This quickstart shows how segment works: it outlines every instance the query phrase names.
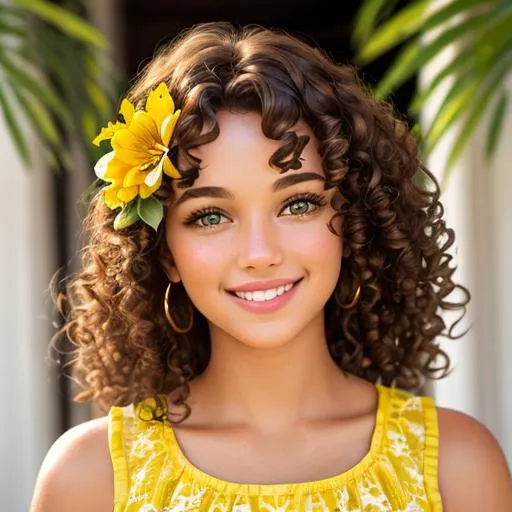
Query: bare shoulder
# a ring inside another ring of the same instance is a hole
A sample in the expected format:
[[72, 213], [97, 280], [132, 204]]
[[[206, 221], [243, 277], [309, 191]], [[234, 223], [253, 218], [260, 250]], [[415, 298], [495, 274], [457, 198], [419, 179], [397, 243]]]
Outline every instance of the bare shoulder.
[[438, 408], [439, 438], [439, 479], [440, 489], [445, 512], [480, 512], [485, 509], [495, 512], [506, 512], [512, 510], [512, 482], [509, 469], [504, 454], [495, 438], [486, 427], [470, 416], [448, 409]]
[[68, 512], [72, 510], [76, 512], [94, 512], [112, 511], [114, 501], [113, 494], [113, 474], [108, 445], [108, 421], [106, 417], [102, 417], [84, 423], [72, 428], [57, 439], [48, 452], [42, 464], [35, 487], [30, 512]]

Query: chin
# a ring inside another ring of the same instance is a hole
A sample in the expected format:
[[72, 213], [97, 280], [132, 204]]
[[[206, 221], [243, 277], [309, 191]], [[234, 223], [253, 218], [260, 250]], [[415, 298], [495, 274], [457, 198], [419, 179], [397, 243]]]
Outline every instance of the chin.
[[243, 332], [236, 332], [230, 329], [226, 332], [239, 343], [247, 347], [255, 349], [275, 349], [283, 347], [292, 343], [306, 330], [308, 324], [302, 325], [292, 325], [288, 322], [280, 322], [273, 323], [263, 323], [248, 325]]

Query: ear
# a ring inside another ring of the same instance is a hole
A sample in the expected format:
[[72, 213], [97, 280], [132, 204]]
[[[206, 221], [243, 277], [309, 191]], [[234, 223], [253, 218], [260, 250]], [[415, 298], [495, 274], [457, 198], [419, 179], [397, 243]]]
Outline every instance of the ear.
[[178, 270], [174, 262], [174, 260], [167, 244], [164, 240], [160, 246], [158, 255], [158, 259], [169, 281], [176, 283], [182, 280]]
[[166, 258], [161, 260], [162, 267], [169, 280], [174, 283], [177, 283], [181, 281], [181, 278], [178, 270], [176, 266], [173, 262], [171, 258]]

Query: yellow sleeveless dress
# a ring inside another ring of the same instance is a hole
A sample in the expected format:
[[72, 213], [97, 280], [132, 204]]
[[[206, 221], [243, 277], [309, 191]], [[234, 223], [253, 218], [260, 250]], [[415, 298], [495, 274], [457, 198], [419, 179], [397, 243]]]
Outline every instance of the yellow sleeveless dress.
[[109, 442], [114, 472], [115, 512], [278, 512], [441, 512], [442, 506], [437, 477], [438, 437], [436, 408], [430, 398], [418, 397], [400, 390], [377, 385], [379, 398], [376, 422], [369, 451], [359, 463], [344, 473], [328, 478], [311, 482], [269, 485], [251, 485], [224, 481], [202, 472], [188, 461], [179, 446], [167, 417], [165, 401], [159, 398], [145, 400], [135, 406], [113, 407], [109, 414]]

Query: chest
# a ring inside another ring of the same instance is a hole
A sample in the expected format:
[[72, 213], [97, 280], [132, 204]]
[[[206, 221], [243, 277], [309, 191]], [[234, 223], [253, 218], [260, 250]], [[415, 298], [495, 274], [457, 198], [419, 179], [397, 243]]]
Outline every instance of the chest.
[[255, 484], [275, 484], [305, 482], [324, 479], [343, 473], [358, 464], [367, 454], [371, 445], [374, 427], [374, 418], [369, 418], [352, 422], [330, 422], [297, 429], [284, 433], [252, 433], [242, 429], [234, 429], [215, 431], [201, 431], [177, 430], [176, 435], [181, 450], [191, 464], [202, 471], [219, 479], [231, 482]]

